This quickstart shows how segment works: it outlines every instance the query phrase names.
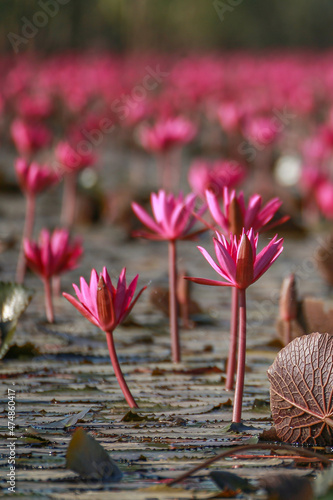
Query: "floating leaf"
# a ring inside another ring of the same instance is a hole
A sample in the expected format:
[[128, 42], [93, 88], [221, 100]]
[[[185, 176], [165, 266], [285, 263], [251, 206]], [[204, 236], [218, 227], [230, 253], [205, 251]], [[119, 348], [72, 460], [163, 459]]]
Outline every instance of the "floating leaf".
[[1, 360], [9, 348], [13, 338], [18, 320], [22, 313], [24, 312], [31, 300], [34, 292], [21, 285], [7, 282], [0, 282], [0, 358]]
[[68, 415], [64, 418], [60, 420], [50, 422], [50, 423], [38, 425], [37, 427], [49, 429], [62, 429], [70, 427], [76, 425], [76, 423], [80, 420], [89, 412], [91, 408], [87, 408], [76, 414], [72, 415]]
[[255, 491], [256, 489], [249, 481], [248, 479], [244, 478], [232, 473], [225, 471], [210, 471], [210, 476], [216, 485], [222, 490], [226, 490], [229, 492], [234, 492], [235, 494], [239, 492], [249, 493]]
[[122, 473], [115, 462], [111, 458], [108, 453], [93, 437], [88, 435], [81, 427], [74, 432], [66, 453], [66, 467], [77, 473], [83, 478], [98, 481], [107, 481], [118, 482], [122, 477]]
[[333, 445], [333, 439], [333, 399], [333, 337], [328, 334], [314, 333], [297, 338], [279, 352], [275, 361], [268, 371], [268, 377], [271, 383], [271, 410], [278, 437], [284, 442], [324, 445]]

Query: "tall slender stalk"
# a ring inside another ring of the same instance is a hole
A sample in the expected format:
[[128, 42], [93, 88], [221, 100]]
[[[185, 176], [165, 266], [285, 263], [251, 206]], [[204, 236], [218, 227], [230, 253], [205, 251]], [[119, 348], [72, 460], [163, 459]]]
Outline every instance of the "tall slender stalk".
[[25, 239], [31, 239], [33, 231], [35, 213], [36, 199], [35, 194], [30, 193], [26, 193], [26, 210], [22, 241], [19, 256], [17, 265], [16, 278], [16, 283], [23, 283], [25, 275], [26, 267], [26, 263], [24, 254], [23, 241]]
[[176, 289], [177, 285], [177, 277], [176, 254], [176, 244], [175, 240], [169, 240], [169, 310], [170, 322], [171, 344], [172, 360], [176, 363], [181, 361], [178, 320], [177, 301]]
[[77, 177], [77, 173], [67, 173], [64, 177], [64, 186], [62, 206], [61, 215], [61, 222], [64, 226], [69, 227], [73, 225], [75, 217], [76, 200], [77, 194], [76, 195]]
[[121, 389], [128, 404], [132, 408], [139, 408], [133, 397], [130, 391], [122, 373], [116, 352], [114, 343], [113, 334], [112, 332], [105, 332], [106, 336], [109, 353], [112, 365], [117, 379]]
[[45, 298], [45, 306], [47, 319], [49, 323], [53, 323], [54, 321], [54, 315], [52, 297], [51, 283], [50, 278], [46, 278], [42, 281], [44, 282]]
[[235, 392], [233, 411], [233, 422], [237, 423], [241, 423], [242, 402], [244, 385], [245, 369], [246, 347], [246, 289], [238, 289], [239, 315], [239, 334], [238, 355], [237, 372]]
[[231, 300], [231, 309], [230, 332], [230, 338], [228, 360], [227, 371], [226, 386], [226, 390], [232, 390], [234, 386], [234, 380], [236, 368], [237, 337], [238, 321], [238, 290], [236, 287], [232, 287]]
[[285, 341], [286, 346], [288, 344], [292, 341], [292, 330], [291, 321], [289, 318], [286, 322], [285, 340]]

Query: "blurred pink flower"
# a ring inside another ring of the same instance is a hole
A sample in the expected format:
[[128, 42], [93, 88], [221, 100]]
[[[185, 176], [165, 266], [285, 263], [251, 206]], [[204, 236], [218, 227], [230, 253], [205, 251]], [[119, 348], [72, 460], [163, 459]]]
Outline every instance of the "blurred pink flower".
[[45, 93], [34, 95], [22, 94], [18, 100], [16, 108], [18, 114], [27, 119], [34, 119], [32, 120], [47, 118], [51, 113], [53, 108], [53, 104], [50, 96]]
[[247, 173], [244, 166], [238, 162], [230, 160], [218, 160], [212, 161], [199, 159], [194, 161], [189, 168], [188, 179], [190, 185], [193, 192], [204, 198], [207, 189], [213, 191], [217, 196], [221, 195], [224, 187], [232, 187], [241, 182]]
[[[196, 195], [192, 193], [184, 197], [181, 192], [177, 198], [172, 194], [167, 194], [163, 189], [156, 193], [151, 193], [151, 204], [154, 218], [151, 217], [141, 206], [134, 202], [132, 204], [132, 208], [136, 215], [141, 221], [145, 225], [149, 228], [151, 232], [145, 231], [139, 231], [135, 232], [135, 236], [139, 236], [150, 239], [159, 240], [191, 239], [203, 231], [190, 232], [194, 225], [197, 219], [194, 215]], [[205, 210], [207, 206], [203, 206], [198, 212], [200, 216]]]
[[217, 115], [221, 126], [223, 130], [224, 130], [228, 133], [232, 133], [241, 130], [241, 126], [243, 122], [245, 116], [245, 112], [235, 103], [231, 101], [227, 101], [220, 104], [217, 111]]
[[196, 134], [196, 127], [188, 120], [182, 117], [176, 117], [158, 121], [154, 125], [150, 127], [146, 125], [142, 126], [139, 130], [139, 139], [144, 149], [151, 152], [164, 152], [174, 147], [183, 145], [191, 141]]
[[60, 275], [60, 274], [73, 269], [77, 267], [79, 259], [83, 252], [81, 239], [77, 238], [71, 243], [68, 230], [62, 229], [55, 229], [51, 235], [47, 229], [43, 229], [40, 233], [38, 242], [33, 241], [26, 239], [23, 240], [23, 245], [25, 258], [28, 265], [42, 280], [44, 284], [46, 314], [48, 321], [52, 323], [54, 320], [54, 316], [52, 300], [52, 292], [50, 284], [51, 277]]
[[315, 198], [318, 206], [320, 210], [325, 217], [329, 219], [333, 219], [333, 183], [329, 181], [325, 181], [327, 182], [322, 182], [319, 186], [315, 188]]
[[237, 236], [230, 235], [230, 242], [223, 235], [216, 231], [216, 238], [213, 238], [216, 256], [218, 261], [218, 265], [205, 249], [199, 246], [198, 248], [207, 261], [212, 267], [225, 281], [205, 279], [204, 278], [186, 277], [187, 279], [200, 284], [214, 286], [232, 286], [241, 289], [245, 289], [260, 278], [269, 268], [282, 252], [283, 248], [283, 238], [277, 240], [277, 234], [257, 256], [258, 234], [255, 236], [251, 228], [248, 232], [243, 232], [239, 240]]
[[47, 279], [51, 277], [73, 269], [77, 267], [79, 259], [83, 252], [81, 238], [76, 238], [71, 244], [69, 232], [65, 229], [55, 229], [51, 235], [47, 229], [43, 229], [40, 233], [38, 242], [28, 240], [24, 239], [24, 251], [27, 262], [30, 268], [43, 279]]
[[23, 192], [27, 192], [35, 195], [41, 192], [55, 184], [59, 181], [59, 176], [46, 165], [39, 165], [38, 163], [34, 162], [29, 163], [28, 161], [22, 158], [18, 158], [15, 162], [14, 166], [18, 179], [21, 188]]
[[259, 232], [263, 230], [267, 230], [288, 220], [290, 216], [284, 216], [274, 223], [270, 223], [278, 210], [282, 204], [278, 197], [271, 199], [262, 209], [262, 199], [260, 195], [256, 194], [250, 197], [247, 208], [245, 204], [243, 191], [237, 197], [235, 189], [229, 193], [228, 189], [224, 187], [223, 194], [223, 198], [224, 210], [221, 209], [218, 197], [212, 190], [206, 190], [206, 199], [209, 210], [214, 220], [218, 225], [220, 230], [227, 234], [234, 234], [239, 236], [244, 228], [246, 232], [252, 228], [254, 232]]
[[62, 141], [57, 144], [55, 151], [56, 158], [61, 165], [65, 172], [75, 172], [92, 165], [96, 164], [96, 155], [93, 153], [88, 151], [84, 153], [78, 152], [78, 148], [77, 148], [68, 142]]
[[275, 142], [279, 135], [279, 125], [275, 123], [274, 119], [259, 116], [248, 119], [244, 127], [244, 135], [253, 143], [265, 146], [272, 144]]
[[12, 123], [10, 129], [12, 139], [19, 153], [25, 155], [30, 155], [48, 145], [51, 140], [51, 133], [47, 127], [43, 123], [27, 122], [17, 118]]

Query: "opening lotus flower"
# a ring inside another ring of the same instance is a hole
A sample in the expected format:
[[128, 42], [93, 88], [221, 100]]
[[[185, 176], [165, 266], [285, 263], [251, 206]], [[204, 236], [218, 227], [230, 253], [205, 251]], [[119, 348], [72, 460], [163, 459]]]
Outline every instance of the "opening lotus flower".
[[272, 199], [262, 207], [262, 197], [258, 194], [251, 195], [247, 207], [245, 203], [243, 192], [241, 191], [237, 197], [235, 189], [230, 192], [226, 186], [223, 190], [223, 211], [221, 208], [218, 195], [211, 190], [206, 190], [206, 199], [209, 210], [214, 220], [218, 225], [220, 230], [225, 234], [240, 235], [244, 227], [246, 232], [252, 228], [254, 232], [258, 232], [270, 229], [288, 220], [290, 216], [284, 216], [277, 221], [271, 222], [276, 213], [282, 205], [281, 200], [277, 197]]
[[50, 282], [50, 278], [54, 276], [58, 276], [66, 271], [74, 269], [78, 265], [78, 261], [83, 252], [81, 239], [77, 238], [71, 243], [69, 233], [66, 229], [55, 229], [51, 235], [47, 229], [43, 229], [40, 233], [38, 242], [36, 242], [25, 239], [23, 243], [25, 257], [28, 265], [43, 281], [45, 290], [45, 301], [47, 318], [49, 322], [53, 322], [54, 318], [52, 300], [52, 296]]
[[114, 329], [125, 320], [143, 291], [147, 288], [145, 286], [140, 290], [135, 298], [134, 297], [138, 279], [138, 274], [127, 287], [126, 281], [126, 268], [123, 268], [119, 277], [117, 287], [113, 286], [111, 279], [105, 266], [99, 276], [95, 269], [92, 269], [89, 286], [83, 277], [80, 278], [80, 290], [77, 285], [73, 284], [78, 300], [69, 294], [64, 292], [63, 296], [86, 318], [93, 324], [97, 326], [106, 333], [107, 340], [111, 361], [114, 368], [117, 379], [125, 397], [130, 407], [137, 407], [135, 400], [131, 394], [122, 374], [114, 346], [113, 333]]
[[[231, 286], [238, 290], [237, 305], [238, 309], [239, 329], [239, 341], [237, 371], [235, 395], [233, 414], [233, 421], [237, 423], [241, 422], [241, 416], [245, 369], [246, 341], [246, 290], [249, 286], [260, 278], [269, 268], [282, 252], [283, 248], [283, 239], [277, 239], [277, 235], [257, 255], [258, 235], [255, 236], [252, 229], [246, 232], [244, 229], [239, 240], [236, 235], [230, 235], [230, 242], [224, 236], [217, 232], [214, 241], [215, 252], [218, 264], [203, 247], [198, 247], [205, 258], [212, 267], [224, 280], [215, 280], [193, 277], [186, 277], [184, 278], [200, 284], [214, 286]], [[235, 357], [232, 356], [228, 361], [235, 364]], [[235, 335], [230, 341], [236, 341]]]
[[[184, 198], [181, 193], [177, 198], [172, 194], [166, 194], [165, 190], [160, 190], [157, 194], [151, 193], [151, 203], [154, 219], [137, 203], [132, 203], [133, 210], [137, 216], [151, 231], [136, 231], [134, 235], [157, 240], [169, 240], [169, 303], [172, 358], [174, 362], [179, 362], [181, 358], [180, 352], [179, 333], [177, 306], [177, 297], [176, 286], [177, 288], [176, 243], [176, 239], [192, 239], [207, 228], [192, 233], [191, 231], [196, 221], [194, 213], [196, 194], [189, 194]], [[204, 206], [196, 213], [200, 217], [206, 207]]]
[[186, 278], [197, 283], [214, 286], [232, 286], [241, 289], [245, 289], [260, 278], [269, 268], [282, 252], [283, 248], [283, 239], [278, 239], [276, 234], [266, 247], [257, 255], [258, 233], [255, 237], [252, 229], [243, 233], [239, 241], [235, 235], [231, 235], [229, 241], [221, 234], [216, 231], [216, 238], [213, 239], [218, 265], [204, 248], [198, 246], [198, 248], [209, 263], [213, 268], [223, 279], [223, 281], [200, 278]]
[[48, 128], [43, 123], [27, 122], [17, 118], [12, 123], [10, 128], [11, 136], [19, 154], [30, 156], [31, 154], [49, 144], [51, 138], [51, 134]]
[[[141, 221], [145, 225], [150, 229], [150, 232], [146, 231], [140, 231], [134, 232], [135, 236], [139, 236], [150, 239], [163, 240], [192, 239], [203, 230], [190, 233], [196, 222], [196, 218], [193, 214], [195, 209], [196, 195], [192, 193], [184, 197], [181, 192], [177, 198], [172, 194], [167, 194], [163, 189], [156, 193], [151, 193], [151, 205], [154, 218], [151, 217], [141, 206], [134, 202], [132, 204], [132, 208], [136, 215]], [[198, 212], [199, 216], [205, 211], [206, 207], [205, 205]]]

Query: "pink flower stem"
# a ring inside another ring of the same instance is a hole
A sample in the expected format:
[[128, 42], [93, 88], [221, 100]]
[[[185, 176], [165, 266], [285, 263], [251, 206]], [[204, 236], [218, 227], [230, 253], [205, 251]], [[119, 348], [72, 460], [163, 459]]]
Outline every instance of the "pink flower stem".
[[231, 308], [230, 334], [230, 339], [227, 370], [226, 387], [227, 391], [233, 390], [234, 384], [234, 379], [236, 368], [237, 337], [238, 321], [238, 290], [236, 287], [232, 287]]
[[36, 200], [35, 195], [31, 193], [26, 193], [26, 210], [25, 221], [24, 225], [22, 242], [20, 251], [17, 265], [16, 278], [16, 283], [23, 283], [25, 275], [26, 267], [26, 263], [24, 254], [23, 241], [25, 239], [31, 239], [33, 231], [35, 212]]
[[179, 334], [178, 316], [177, 305], [177, 294], [176, 290], [177, 284], [176, 251], [176, 240], [169, 240], [169, 308], [170, 324], [171, 342], [171, 346], [172, 358], [173, 362], [177, 363], [181, 361], [180, 349]]
[[49, 323], [53, 323], [54, 321], [54, 314], [53, 309], [52, 296], [51, 283], [50, 278], [46, 278], [43, 280], [44, 284], [45, 302], [46, 316]]
[[233, 422], [240, 423], [241, 421], [242, 404], [244, 383], [245, 371], [246, 347], [246, 289], [238, 289], [239, 315], [239, 334], [238, 357], [237, 372], [235, 392], [234, 400], [233, 413]]
[[121, 389], [128, 404], [132, 408], [139, 408], [133, 397], [129, 389], [122, 373], [116, 352], [114, 342], [113, 336], [113, 332], [105, 332], [106, 336], [109, 353], [112, 365], [117, 379]]
[[76, 197], [77, 173], [67, 173], [64, 177], [64, 186], [62, 206], [61, 217], [61, 221], [64, 226], [69, 227], [73, 225], [75, 217]]

